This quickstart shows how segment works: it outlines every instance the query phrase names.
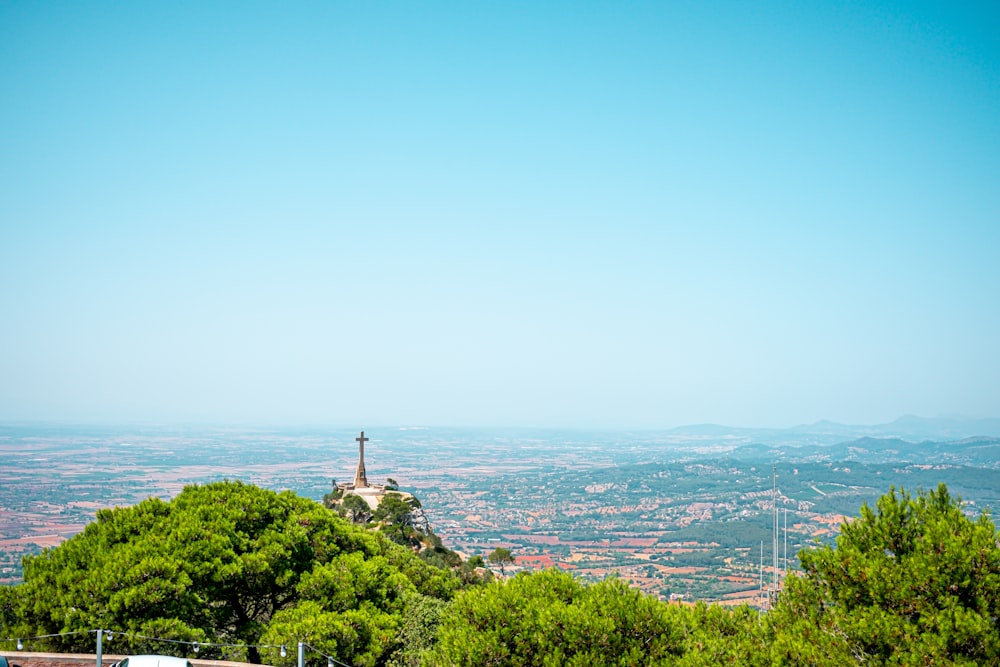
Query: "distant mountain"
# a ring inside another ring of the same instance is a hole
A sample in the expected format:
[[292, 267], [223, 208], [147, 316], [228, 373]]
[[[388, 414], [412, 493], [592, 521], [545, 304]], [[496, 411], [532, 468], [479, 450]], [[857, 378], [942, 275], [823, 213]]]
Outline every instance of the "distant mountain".
[[901, 463], [932, 465], [953, 465], [1000, 470], [1000, 438], [990, 437], [977, 437], [946, 441], [928, 440], [913, 442], [894, 437], [880, 438], [866, 436], [852, 440], [828, 445], [783, 446], [754, 443], [737, 447], [729, 455], [734, 458], [749, 461], [775, 462], [814, 461], [853, 461], [870, 464]]
[[911, 415], [907, 415], [881, 427], [884, 435], [915, 439], [931, 439], [954, 440], [978, 436], [1000, 437], [1000, 419], [966, 419], [950, 417], [940, 418], [927, 418]]
[[898, 438], [911, 441], [934, 440], [957, 440], [970, 437], [983, 436], [1000, 437], [1000, 419], [927, 418], [910, 415], [906, 415], [887, 424], [873, 425], [847, 425], [829, 421], [823, 421], [791, 428], [789, 432], [819, 436], [841, 436], [845, 438]]
[[853, 450], [868, 451], [881, 451], [894, 452], [910, 450], [917, 446], [913, 443], [900, 438], [892, 437], [878, 438], [865, 436], [848, 442], [839, 443], [832, 448], [837, 450], [849, 452]]
[[799, 447], [813, 445], [833, 445], [864, 438], [881, 439], [897, 439], [910, 443], [927, 441], [948, 442], [977, 437], [1000, 437], [1000, 419], [927, 418], [907, 415], [887, 424], [871, 425], [850, 425], [826, 420], [780, 429], [734, 427], [712, 424], [701, 424], [678, 427], [667, 432], [669, 439], [675, 442], [693, 442], [737, 445], [741, 443], [762, 445]]

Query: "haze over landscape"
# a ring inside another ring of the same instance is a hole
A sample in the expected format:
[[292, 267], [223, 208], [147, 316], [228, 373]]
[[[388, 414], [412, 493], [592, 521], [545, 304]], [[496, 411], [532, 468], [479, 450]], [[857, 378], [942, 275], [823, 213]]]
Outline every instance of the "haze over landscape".
[[501, 5], [329, 3], [102, 4], [37, 2], [0, 5], [0, 420], [105, 423], [366, 424], [612, 428], [666, 428], [703, 422], [778, 429], [824, 420], [878, 425], [908, 414], [997, 418], [1000, 401], [1000, 261], [1000, 14], [995, 3], [855, 3], [809, 6], [786, 3], [505, 3]]
[[167, 653], [189, 667], [216, 660], [287, 667], [448, 667], [482, 665], [819, 665], [1000, 664], [1000, 364], [1000, 4], [983, 2], [503, 2], [43, 2], [0, 2], [0, 651], [23, 667], [141, 664]]

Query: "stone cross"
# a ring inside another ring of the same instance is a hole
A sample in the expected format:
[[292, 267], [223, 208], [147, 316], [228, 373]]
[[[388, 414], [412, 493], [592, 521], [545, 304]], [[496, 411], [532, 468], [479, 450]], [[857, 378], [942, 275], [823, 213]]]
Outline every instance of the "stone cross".
[[371, 439], [364, 436], [364, 431], [361, 431], [360, 436], [354, 439], [359, 443], [359, 459], [354, 482], [354, 488], [363, 488], [368, 487], [364, 462], [364, 443]]

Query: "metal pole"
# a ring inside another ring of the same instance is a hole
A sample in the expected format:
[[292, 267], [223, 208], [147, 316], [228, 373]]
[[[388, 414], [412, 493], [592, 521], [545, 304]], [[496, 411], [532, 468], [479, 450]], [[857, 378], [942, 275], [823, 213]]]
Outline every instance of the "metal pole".
[[[763, 567], [763, 541], [761, 541], [760, 546], [760, 574], [759, 591], [759, 595], [762, 599], [765, 594], [764, 582]], [[765, 609], [765, 605], [763, 601], [761, 601], [761, 607]]]
[[783, 558], [784, 564], [783, 571], [783, 577], [787, 577], [788, 562], [787, 555], [787, 508], [784, 508], [784, 549]]
[[102, 645], [103, 635], [103, 630], [98, 628], [97, 632], [96, 647], [96, 667], [102, 667], [103, 663], [103, 649]]
[[774, 465], [773, 470], [773, 548], [772, 589], [772, 595], [776, 597], [778, 589], [778, 516], [777, 498], [776, 477], [776, 465]]
[[299, 642], [298, 644], [297, 663], [298, 667], [305, 667], [305, 646], [304, 642]]

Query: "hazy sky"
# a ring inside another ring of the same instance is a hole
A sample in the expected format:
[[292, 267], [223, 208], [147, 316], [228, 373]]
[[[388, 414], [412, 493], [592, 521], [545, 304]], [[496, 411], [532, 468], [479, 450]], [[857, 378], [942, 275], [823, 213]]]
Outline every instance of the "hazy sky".
[[392, 2], [3, 2], [0, 8], [0, 420], [282, 424], [662, 427], [701, 422], [780, 427], [824, 418], [857, 423], [885, 422], [904, 414], [1000, 416], [1000, 4], [984, 3]]

